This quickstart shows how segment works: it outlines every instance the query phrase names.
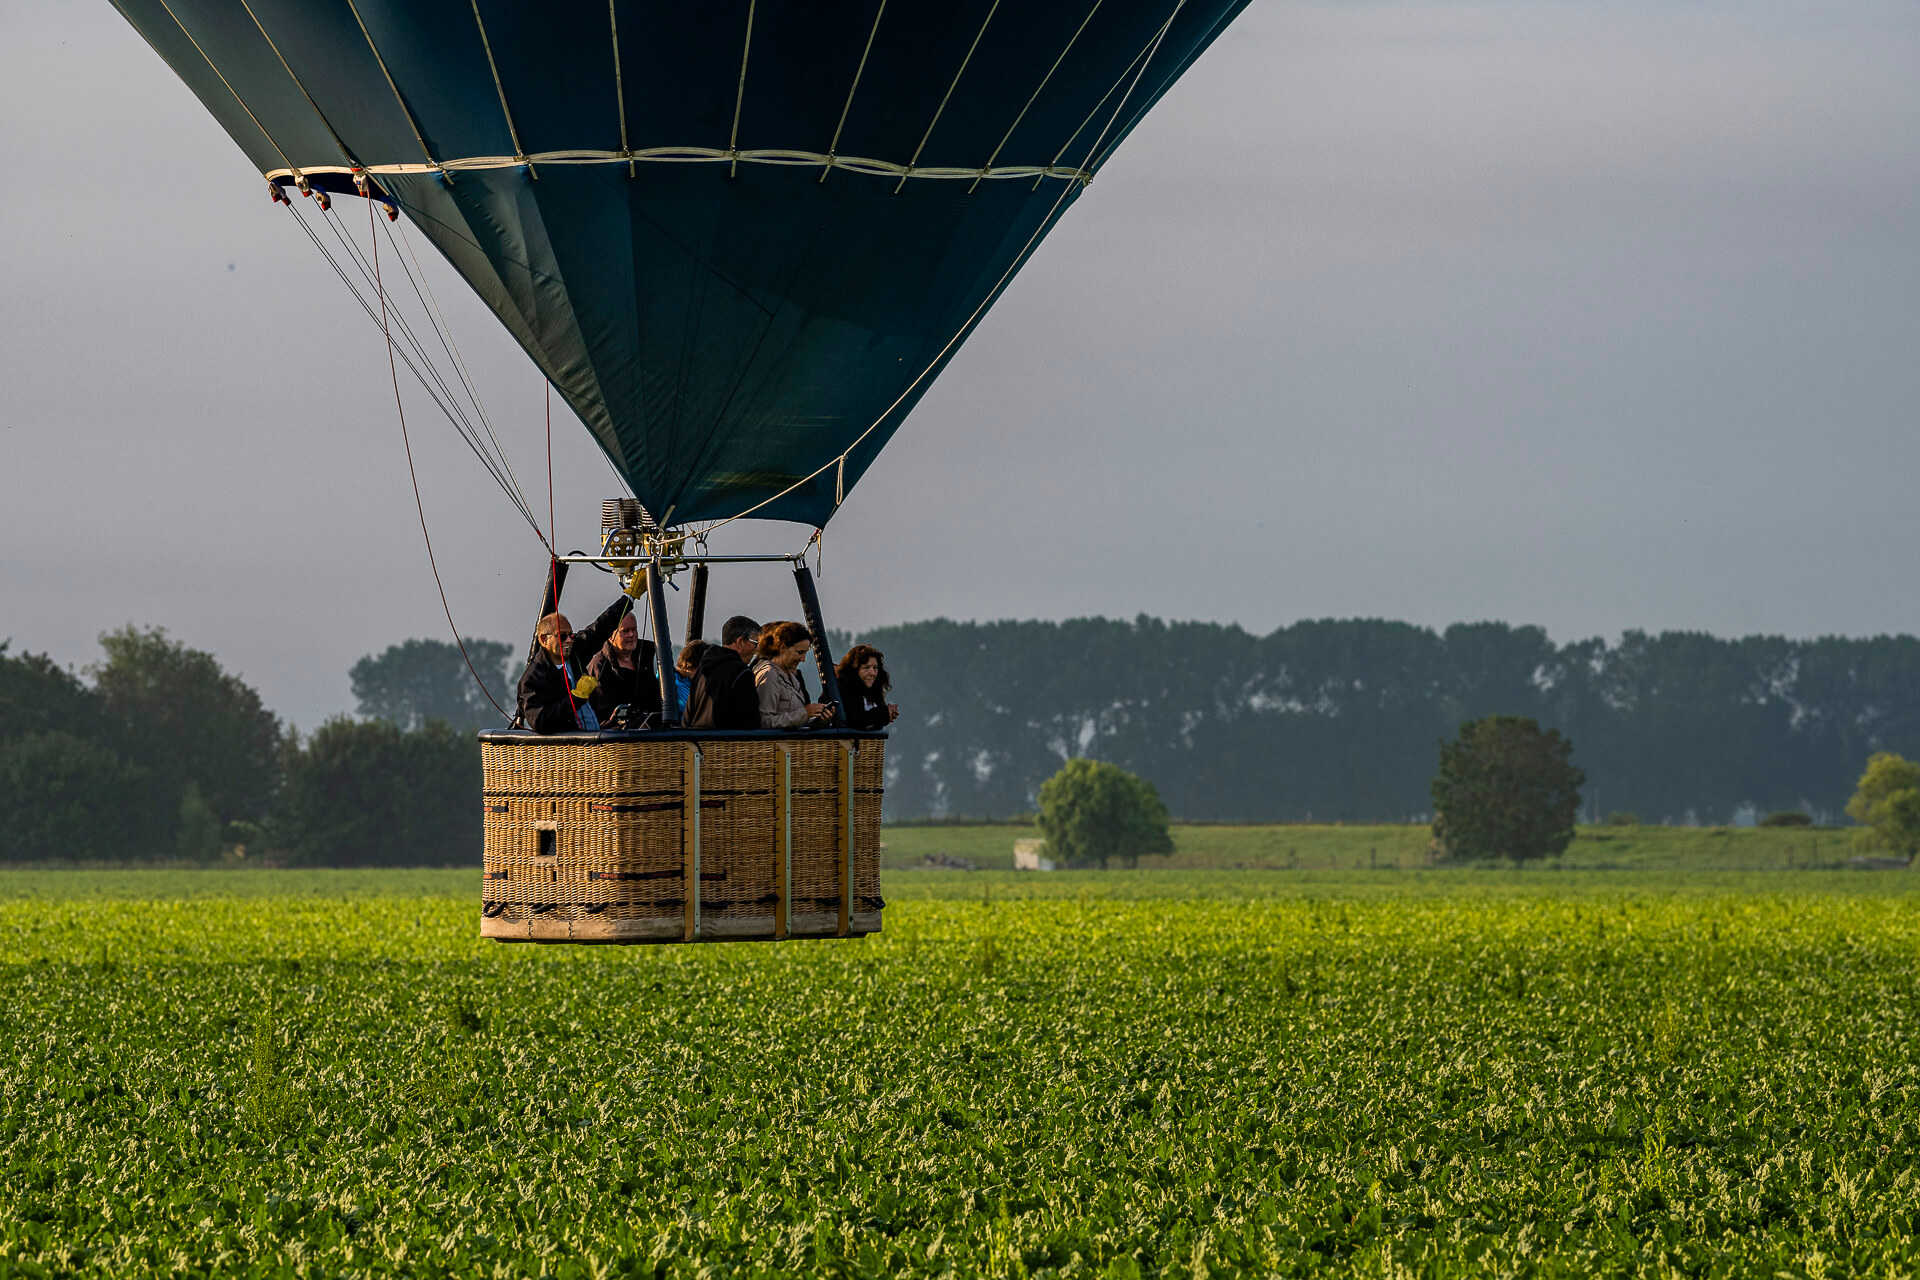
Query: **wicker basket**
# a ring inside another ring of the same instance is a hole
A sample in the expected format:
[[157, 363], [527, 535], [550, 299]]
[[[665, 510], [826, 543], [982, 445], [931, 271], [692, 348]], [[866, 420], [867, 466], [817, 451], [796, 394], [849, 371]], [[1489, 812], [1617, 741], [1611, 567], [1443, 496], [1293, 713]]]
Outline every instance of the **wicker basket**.
[[683, 731], [538, 736], [521, 730], [482, 733], [485, 798], [485, 842], [482, 935], [504, 941], [650, 943], [863, 935], [881, 930], [878, 847], [886, 735], [852, 732], [811, 733]]

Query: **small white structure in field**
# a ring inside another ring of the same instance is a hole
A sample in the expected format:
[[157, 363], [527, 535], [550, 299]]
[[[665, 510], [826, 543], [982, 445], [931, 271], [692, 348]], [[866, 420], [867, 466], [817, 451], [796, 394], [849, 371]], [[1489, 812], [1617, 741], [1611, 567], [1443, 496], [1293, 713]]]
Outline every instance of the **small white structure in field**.
[[1036, 839], [1015, 840], [1014, 847], [1014, 866], [1016, 870], [1043, 871], [1053, 871], [1058, 869], [1058, 864], [1050, 858], [1043, 856], [1044, 840]]

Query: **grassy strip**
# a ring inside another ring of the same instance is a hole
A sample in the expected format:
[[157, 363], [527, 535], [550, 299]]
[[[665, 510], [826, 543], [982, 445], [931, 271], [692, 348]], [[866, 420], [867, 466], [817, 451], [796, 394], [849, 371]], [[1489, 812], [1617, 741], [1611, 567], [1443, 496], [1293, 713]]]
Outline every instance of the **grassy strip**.
[[[1142, 868], [1345, 870], [1424, 867], [1429, 864], [1431, 832], [1427, 826], [1298, 824], [1237, 826], [1177, 824], [1172, 828], [1176, 851], [1171, 857], [1142, 860]], [[1588, 869], [1670, 869], [1769, 870], [1845, 865], [1852, 851], [1850, 830], [1642, 826], [1579, 828], [1572, 848], [1549, 865]], [[980, 868], [1012, 869], [1014, 841], [1038, 838], [1036, 828], [1011, 824], [986, 826], [891, 826], [884, 829], [883, 866], [900, 867], [923, 865], [926, 858], [943, 854], [967, 859]]]

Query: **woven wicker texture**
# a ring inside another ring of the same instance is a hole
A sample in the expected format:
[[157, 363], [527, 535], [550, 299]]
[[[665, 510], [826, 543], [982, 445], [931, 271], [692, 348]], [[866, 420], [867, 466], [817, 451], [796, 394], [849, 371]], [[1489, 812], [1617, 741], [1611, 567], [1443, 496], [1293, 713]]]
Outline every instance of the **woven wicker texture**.
[[[560, 743], [532, 740], [482, 744], [485, 795], [483, 935], [507, 939], [659, 942], [682, 940], [687, 902], [687, 805], [691, 755], [687, 741]], [[884, 777], [884, 741], [774, 735], [699, 743], [699, 908], [701, 937], [774, 937], [780, 888], [778, 811], [786, 755], [791, 752], [789, 933], [798, 935], [838, 932], [847, 877], [841, 849], [851, 828], [852, 871], [847, 933], [868, 933], [879, 929], [879, 826]]]

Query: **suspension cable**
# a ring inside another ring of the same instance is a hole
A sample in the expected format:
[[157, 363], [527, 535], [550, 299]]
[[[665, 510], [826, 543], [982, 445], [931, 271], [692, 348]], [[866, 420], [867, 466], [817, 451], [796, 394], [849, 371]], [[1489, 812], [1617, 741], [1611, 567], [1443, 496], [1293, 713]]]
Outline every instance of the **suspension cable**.
[[408, 366], [412, 375], [489, 474], [502, 489], [516, 510], [541, 543], [546, 546], [547, 539], [528, 507], [500, 472], [504, 457], [496, 461], [473, 435], [454, 405], [449, 405], [435, 388], [436, 381], [444, 386], [444, 379], [421, 372], [423, 363], [432, 369], [432, 362], [416, 341], [411, 353], [403, 342], [395, 345], [393, 321], [399, 321], [403, 336], [412, 336], [404, 324], [404, 317], [389, 313], [387, 322], [382, 321], [382, 312], [388, 311], [386, 295], [355, 254], [355, 263], [363, 278], [381, 296], [379, 305], [372, 304], [350, 277], [338, 257], [320, 238], [309, 223], [288, 200], [289, 214], [393, 349], [391, 353]]
[[[451, 388], [403, 313], [395, 309], [393, 320], [403, 341], [409, 346], [438, 387], [443, 408], [469, 446], [513, 502], [518, 496], [503, 475], [503, 460], [492, 455], [480, 441], [471, 421], [467, 418]], [[328, 224], [369, 285], [375, 284], [366, 261], [349, 237], [344, 236], [338, 224], [329, 220]], [[404, 275], [409, 273], [403, 259], [400, 264]], [[416, 282], [413, 287], [418, 300], [419, 290]]]
[[[408, 273], [418, 295], [423, 286], [432, 309], [432, 322], [444, 348], [448, 350], [470, 402], [485, 428], [496, 453], [523, 505], [526, 501], [524, 492], [513, 471], [505, 450], [499, 441], [490, 418], [475, 392], [472, 379], [451, 329], [445, 320], [424, 269], [420, 266], [404, 224], [400, 224], [400, 240], [414, 269]], [[391, 223], [384, 229], [391, 244], [393, 237]]]
[[390, 375], [417, 512], [432, 572], [447, 621], [471, 676], [489, 702], [502, 717], [510, 721], [511, 717], [494, 697], [477, 671], [452, 616], [433, 550], [410, 448], [410, 440], [404, 417], [404, 407], [398, 384], [393, 340], [388, 327], [384, 289], [379, 287], [379, 260], [372, 202], [368, 201], [368, 209], [375, 281], [381, 300], [381, 322], [389, 357]]

